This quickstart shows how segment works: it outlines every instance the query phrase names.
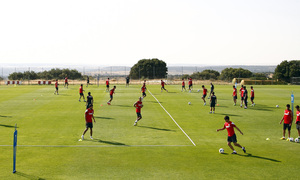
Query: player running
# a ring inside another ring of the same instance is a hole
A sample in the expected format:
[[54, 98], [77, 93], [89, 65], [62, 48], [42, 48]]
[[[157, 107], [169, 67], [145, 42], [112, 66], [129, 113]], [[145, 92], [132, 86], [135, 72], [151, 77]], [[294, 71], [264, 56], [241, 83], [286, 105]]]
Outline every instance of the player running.
[[190, 93], [193, 88], [192, 78], [190, 77], [188, 82], [189, 86], [189, 91]]
[[106, 103], [109, 105], [111, 105], [111, 101], [113, 100], [113, 94], [115, 94], [115, 92], [114, 92], [116, 88], [116, 86], [114, 86], [113, 89], [110, 90], [110, 100]]
[[213, 91], [212, 94], [212, 95], [210, 99], [210, 113], [215, 113], [215, 106], [217, 103], [217, 98], [214, 93]]
[[86, 109], [85, 114], [86, 128], [83, 133], [81, 137], [82, 140], [84, 140], [84, 136], [85, 134], [88, 130], [89, 128], [90, 130], [90, 139], [94, 140], [93, 139], [92, 134], [93, 134], [93, 130], [92, 132], [93, 126], [93, 119], [95, 123], [96, 123], [95, 119], [93, 114], [94, 114], [93, 106], [94, 105], [90, 104], [88, 109]]
[[237, 90], [235, 86], [233, 86], [233, 93], [232, 97], [233, 95], [234, 106], [236, 106], [237, 96]]
[[281, 120], [280, 123], [281, 124], [284, 119], [283, 130], [283, 137], [280, 139], [285, 140], [285, 133], [287, 128], [288, 130], [288, 141], [290, 138], [290, 132], [292, 124], [293, 118], [293, 114], [291, 110], [290, 109], [290, 104], [287, 104], [286, 107], [286, 111], [285, 109], [284, 115]]
[[252, 85], [251, 88], [251, 92], [250, 97], [251, 95], [250, 100], [251, 98], [251, 104], [252, 102], [251, 106], [255, 106], [255, 104], [253, 100], [254, 100], [254, 90]]
[[297, 111], [296, 113], [297, 115], [295, 125], [296, 123], [296, 128], [298, 132], [298, 138], [300, 141], [300, 114], [299, 105], [298, 105], [295, 107]]
[[242, 85], [239, 91], [240, 93], [241, 99], [241, 103], [240, 107], [242, 107], [243, 106], [244, 98], [243, 99], [244, 93], [244, 86]]
[[56, 79], [55, 85], [55, 89], [56, 89], [54, 93], [54, 94], [59, 95], [58, 92], [58, 87], [59, 83], [58, 85], [58, 79]]
[[92, 105], [93, 105], [93, 95], [92, 97], [91, 92], [88, 92], [87, 100], [86, 104], [87, 110], [89, 106]]
[[229, 120], [229, 116], [225, 116], [224, 118], [225, 122], [223, 128], [219, 129], [217, 129], [217, 132], [225, 129], [225, 127], [228, 133], [227, 144], [233, 151], [231, 154], [237, 154], [237, 153], [234, 148], [231, 144], [233, 142], [234, 145], [238, 147], [242, 148], [243, 152], [246, 153], [246, 151], [245, 147], [243, 147], [239, 144], [237, 143], [237, 139], [234, 129], [235, 127], [243, 136], [243, 134], [239, 128], [232, 122]]
[[137, 118], [134, 124], [134, 126], [137, 126], [138, 121], [142, 119], [141, 110], [141, 109], [143, 106], [142, 102], [142, 98], [140, 96], [138, 101], [133, 104], [135, 105], [133, 105], [136, 109]]
[[106, 92], [109, 92], [109, 77], [106, 81]]
[[145, 87], [147, 86], [143, 86], [141, 87], [142, 97], [142, 101], [145, 96], [146, 98], [146, 93], [145, 93], [147, 88]]
[[81, 102], [81, 97], [83, 97], [84, 101], [85, 102], [86, 102], [85, 99], [83, 92], [84, 90], [83, 89], [83, 85], [82, 83], [79, 89], [80, 98], [79, 96], [79, 102]]
[[182, 78], [182, 91], [180, 92], [183, 92], [183, 89], [186, 91], [184, 78]]
[[65, 77], [65, 82], [64, 87], [67, 87], [68, 89], [68, 77]]
[[204, 85], [202, 85], [203, 93], [202, 99], [204, 102], [204, 107], [206, 105], [206, 101], [205, 98], [207, 95], [207, 90]]
[[162, 80], [161, 81], [161, 91], [162, 93], [164, 89], [167, 93], [168, 91], [169, 90], [165, 89], [165, 87], [164, 87], [166, 83]]

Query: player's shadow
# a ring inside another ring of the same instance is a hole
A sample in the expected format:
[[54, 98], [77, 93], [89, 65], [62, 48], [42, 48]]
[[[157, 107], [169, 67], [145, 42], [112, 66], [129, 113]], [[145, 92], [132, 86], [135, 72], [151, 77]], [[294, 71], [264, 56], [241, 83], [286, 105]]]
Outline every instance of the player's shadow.
[[14, 128], [15, 126], [8, 125], [0, 124], [0, 126], [10, 128]]
[[18, 171], [14, 174], [24, 178], [29, 179], [42, 180], [46, 180], [43, 178], [41, 178], [37, 176], [31, 175], [29, 175]]
[[115, 118], [108, 117], [105, 117], [95, 116], [96, 119], [105, 119], [110, 120]]
[[99, 139], [93, 139], [100, 143], [103, 143], [117, 146], [128, 146], [126, 144], [118, 142], [111, 141], [107, 141]]
[[175, 130], [166, 129], [162, 128], [158, 128], [146, 126], [136, 126], [142, 128], [146, 128], [155, 130], [166, 131], [173, 131], [174, 133]]
[[233, 114], [228, 114], [220, 113], [220, 115], [229, 116], [239, 116], [241, 115]]
[[257, 105], [253, 107], [249, 107], [249, 104], [248, 106], [248, 110], [252, 110], [267, 111], [272, 111], [276, 108], [265, 106], [263, 106]]
[[6, 116], [0, 115], [0, 118], [12, 118], [12, 116]]
[[132, 107], [134, 106], [126, 105], [115, 105], [113, 106], [126, 107]]
[[239, 156], [247, 157], [256, 158], [260, 159], [267, 160], [274, 162], [281, 162], [281, 161], [274, 159], [264, 157], [260, 156], [253, 155], [248, 153], [245, 154], [247, 155], [236, 154]]

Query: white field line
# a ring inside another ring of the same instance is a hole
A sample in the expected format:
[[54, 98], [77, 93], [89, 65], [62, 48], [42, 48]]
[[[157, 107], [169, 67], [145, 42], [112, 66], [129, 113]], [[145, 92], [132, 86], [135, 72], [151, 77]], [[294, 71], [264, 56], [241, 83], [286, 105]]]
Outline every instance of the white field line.
[[[77, 147], [75, 148], [80, 147], [78, 148], [83, 147], [184, 147], [193, 146], [191, 145], [16, 145], [19, 147]], [[0, 145], [0, 147], [13, 147], [13, 145]]]
[[164, 110], [170, 117], [173, 121], [178, 127], [186, 136], [192, 143], [195, 147], [196, 145], [193, 141], [185, 132], [174, 119], [169, 113], [161, 104], [156, 97], [152, 94], [150, 90], [148, 88], [148, 91], [154, 98]]

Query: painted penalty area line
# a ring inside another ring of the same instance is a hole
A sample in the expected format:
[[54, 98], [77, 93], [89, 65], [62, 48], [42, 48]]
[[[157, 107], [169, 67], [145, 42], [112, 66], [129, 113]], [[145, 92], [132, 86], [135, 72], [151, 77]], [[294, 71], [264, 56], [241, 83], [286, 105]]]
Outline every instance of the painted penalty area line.
[[159, 104], [162, 108], [170, 117], [173, 121], [178, 127], [186, 136], [192, 143], [195, 147], [196, 145], [193, 141], [187, 134], [179, 125], [170, 114], [162, 105], [158, 100], [151, 92], [148, 88], [149, 93], [153, 96], [153, 97]]

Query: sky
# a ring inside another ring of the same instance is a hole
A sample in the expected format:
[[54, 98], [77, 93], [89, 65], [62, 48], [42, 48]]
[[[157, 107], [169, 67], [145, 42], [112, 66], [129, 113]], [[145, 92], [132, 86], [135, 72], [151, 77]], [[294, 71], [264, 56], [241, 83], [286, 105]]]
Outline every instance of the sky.
[[37, 63], [103, 65], [125, 65], [132, 66], [141, 59], [157, 58], [164, 61], [169, 65], [276, 65], [285, 60], [300, 60], [300, 0], [150, 0], [90, 0], [86, 1], [78, 0], [0, 0], [0, 63]]

